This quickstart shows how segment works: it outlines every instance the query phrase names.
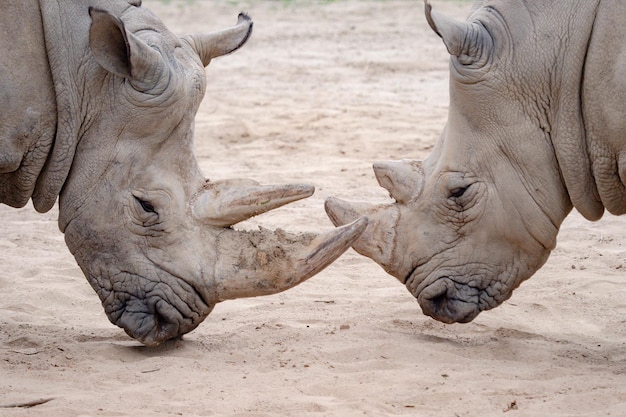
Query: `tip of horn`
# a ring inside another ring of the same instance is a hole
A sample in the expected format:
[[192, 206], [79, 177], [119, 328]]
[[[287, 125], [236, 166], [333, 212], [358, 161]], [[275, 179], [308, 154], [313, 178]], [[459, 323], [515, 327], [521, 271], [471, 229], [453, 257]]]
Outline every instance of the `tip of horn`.
[[369, 220], [367, 217], [360, 217], [351, 223], [341, 226], [323, 235], [319, 236], [319, 240], [323, 240], [324, 244], [318, 247], [315, 251], [310, 253], [307, 259], [316, 258], [321, 251], [332, 252], [337, 252], [337, 257], [342, 253], [349, 248], [352, 243], [361, 236], [367, 227]]
[[377, 162], [373, 164], [373, 169], [376, 177], [379, 184], [388, 191], [390, 196], [400, 203], [405, 203], [418, 196], [423, 188], [424, 182], [424, 175], [421, 161], [411, 160], [401, 160], [399, 161], [391, 161]]
[[362, 216], [362, 215], [353, 204], [335, 197], [330, 197], [326, 199], [324, 207], [326, 212], [332, 223], [336, 226], [342, 226]]
[[390, 161], [389, 162], [385, 161], [386, 162], [374, 162], [373, 167], [374, 173], [379, 185], [386, 189], [391, 195], [393, 192], [395, 187], [394, 185], [397, 179], [393, 167], [394, 167], [394, 163]]
[[307, 249], [307, 253], [302, 262], [307, 266], [308, 271], [301, 275], [301, 281], [316, 274], [330, 264], [340, 256], [363, 234], [367, 227], [368, 221], [368, 217], [362, 217], [354, 221], [317, 237]]

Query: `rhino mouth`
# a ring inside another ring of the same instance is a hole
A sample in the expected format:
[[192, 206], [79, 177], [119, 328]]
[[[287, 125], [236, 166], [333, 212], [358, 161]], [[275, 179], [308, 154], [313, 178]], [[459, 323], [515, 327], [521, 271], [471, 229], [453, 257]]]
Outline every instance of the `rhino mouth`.
[[203, 297], [190, 285], [186, 285], [178, 291], [172, 290], [176, 285], [181, 286], [179, 279], [166, 285], [166, 281], [155, 282], [143, 277], [134, 274], [124, 273], [125, 282], [133, 282], [134, 290], [129, 289], [109, 292], [103, 291], [98, 291], [107, 315], [111, 322], [121, 328], [130, 336], [148, 346], [155, 346], [165, 341], [182, 335], [189, 332], [197, 327], [211, 311], [213, 306], [206, 303]]
[[450, 324], [453, 323], [466, 323], [471, 322], [481, 311], [492, 308], [484, 303], [485, 290], [459, 281], [448, 276], [444, 276], [435, 280], [423, 288], [417, 296], [417, 300], [424, 313], [439, 321]]
[[194, 317], [185, 317], [173, 306], [163, 299], [154, 302], [137, 298], [133, 298], [127, 302], [116, 320], [111, 318], [112, 322], [121, 328], [130, 336], [147, 346], [155, 346], [167, 340], [178, 337], [189, 332], [197, 327], [203, 321], [198, 314], [194, 320]]

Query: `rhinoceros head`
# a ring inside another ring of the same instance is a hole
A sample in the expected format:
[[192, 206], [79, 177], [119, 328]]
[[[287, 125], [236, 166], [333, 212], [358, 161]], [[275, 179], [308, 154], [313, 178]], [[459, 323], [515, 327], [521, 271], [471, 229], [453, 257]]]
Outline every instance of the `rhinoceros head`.
[[205, 67], [212, 58], [232, 52], [248, 40], [253, 22], [245, 15], [240, 15], [237, 25], [229, 29], [209, 34], [178, 38], [166, 29], [157, 18], [141, 7], [130, 7], [120, 17], [98, 9], [90, 9], [89, 50], [96, 62], [80, 69], [90, 73], [84, 126], [68, 178], [61, 193], [59, 223], [71, 251], [101, 300], [109, 319], [144, 344], [153, 345], [191, 331], [207, 316], [217, 301], [276, 293], [291, 288], [321, 270], [345, 251], [365, 227], [365, 220], [320, 235], [308, 234], [293, 235], [280, 230], [238, 231], [230, 226], [253, 216], [311, 195], [315, 189], [307, 184], [263, 185], [248, 179], [211, 181], [202, 177], [193, 152], [193, 121], [205, 89]]
[[375, 163], [374, 170], [379, 184], [388, 190], [395, 202], [381, 205], [350, 203], [334, 198], [327, 199], [326, 210], [334, 225], [343, 225], [366, 214], [369, 220], [366, 230], [353, 246], [356, 251], [376, 261], [390, 274], [399, 279], [417, 299], [424, 313], [446, 323], [471, 321], [482, 311], [497, 306], [510, 297], [513, 290], [534, 273], [547, 259], [556, 242], [558, 228], [572, 206], [560, 173], [545, 118], [532, 100], [524, 96], [524, 85], [517, 85], [512, 81], [534, 76], [523, 71], [531, 56], [518, 57], [512, 52], [501, 14], [490, 8], [477, 10], [472, 22], [459, 23], [431, 11], [427, 3], [427, 18], [433, 28], [444, 40], [451, 55], [450, 106], [447, 126], [431, 154], [423, 161], [407, 160]]

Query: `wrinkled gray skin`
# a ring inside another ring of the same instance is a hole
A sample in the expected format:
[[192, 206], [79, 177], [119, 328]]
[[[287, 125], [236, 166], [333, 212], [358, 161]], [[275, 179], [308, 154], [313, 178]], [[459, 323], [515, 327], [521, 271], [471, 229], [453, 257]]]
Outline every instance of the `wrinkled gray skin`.
[[370, 225], [353, 247], [362, 254], [371, 258], [407, 286], [427, 315], [446, 323], [471, 321], [482, 311], [496, 307], [511, 296], [513, 290], [542, 266], [555, 246], [560, 225], [573, 206], [589, 220], [599, 220], [605, 209], [616, 216], [626, 213], [626, 1], [573, 0], [549, 1], [488, 0], [477, 3], [466, 22], [457, 22], [435, 12], [426, 4], [427, 22], [443, 40], [450, 54], [450, 105], [447, 126], [431, 154], [423, 162], [408, 160], [374, 164], [377, 179], [397, 202], [379, 207], [363, 203], [349, 203], [331, 197], [326, 204], [327, 213], [337, 226], [366, 214]]
[[150, 346], [191, 331], [202, 322], [217, 302], [228, 299], [276, 293], [297, 285], [335, 260], [365, 228], [366, 219], [319, 236], [313, 234], [291, 235], [279, 230], [236, 231], [230, 226], [250, 217], [313, 194], [313, 187], [303, 184], [264, 187], [251, 180], [208, 181], [201, 175], [193, 151], [193, 121], [205, 90], [205, 67], [213, 58], [237, 50], [250, 36], [253, 22], [242, 14], [236, 26], [221, 31], [179, 38], [168, 31], [155, 16], [136, 1], [93, 1], [93, 9], [88, 1], [24, 0], [4, 3], [0, 23], [4, 37], [0, 38], [0, 103], [0, 202], [16, 207], [24, 206], [30, 198], [38, 212], [48, 211], [59, 197], [59, 226], [72, 253], [100, 299], [110, 320], [138, 340]]

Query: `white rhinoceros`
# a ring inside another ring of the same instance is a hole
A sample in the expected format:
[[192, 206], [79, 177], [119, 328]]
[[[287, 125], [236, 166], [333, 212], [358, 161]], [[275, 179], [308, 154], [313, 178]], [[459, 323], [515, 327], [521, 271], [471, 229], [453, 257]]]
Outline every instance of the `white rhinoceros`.
[[229, 226], [263, 212], [311, 195], [314, 187], [307, 185], [262, 186], [252, 180], [208, 181], [201, 175], [193, 151], [193, 121], [205, 90], [205, 66], [215, 57], [230, 53], [245, 43], [252, 31], [252, 21], [242, 13], [235, 27], [208, 34], [176, 37], [139, 1], [73, 1], [23, 0], [3, 3], [0, 24], [3, 35], [0, 39], [0, 95], [3, 104], [0, 114], [0, 203], [21, 208], [31, 199], [39, 212], [49, 211], [59, 196], [59, 226], [80, 267], [99, 296], [109, 319], [143, 344], [154, 345], [192, 330], [201, 323], [218, 301], [275, 293], [291, 288], [324, 268], [346, 250], [365, 227], [366, 220], [322, 234], [291, 235], [281, 231], [236, 231]]
[[494, 308], [510, 297], [513, 290], [542, 266], [555, 246], [559, 226], [574, 206], [588, 220], [599, 220], [605, 209], [618, 216], [626, 212], [626, 1], [571, 0], [549, 1], [489, 0], [477, 2], [466, 22], [457, 22], [433, 11], [426, 1], [426, 17], [432, 29], [442, 38], [450, 55], [450, 105], [447, 125], [431, 154], [423, 162], [409, 160], [374, 164], [378, 181], [397, 202], [379, 206], [328, 199], [326, 211], [337, 226], [365, 214], [369, 217], [369, 226], [353, 247], [381, 265], [389, 273], [399, 279], [417, 299], [424, 313], [443, 322], [469, 322], [484, 310]]

